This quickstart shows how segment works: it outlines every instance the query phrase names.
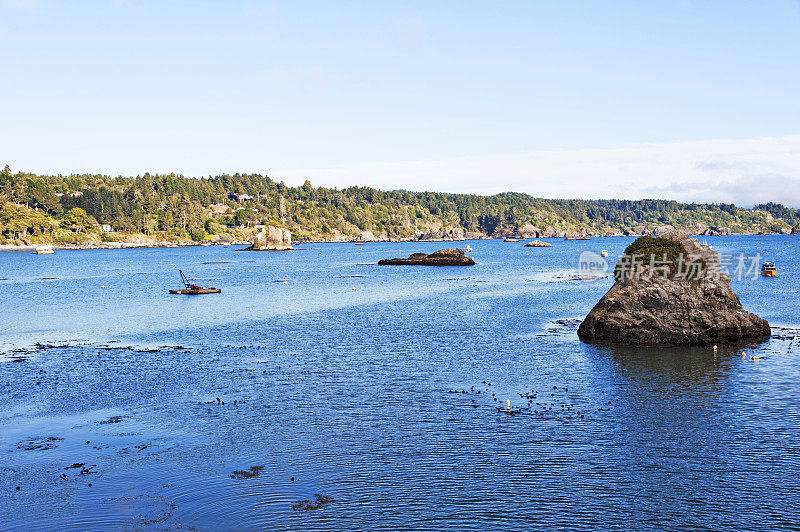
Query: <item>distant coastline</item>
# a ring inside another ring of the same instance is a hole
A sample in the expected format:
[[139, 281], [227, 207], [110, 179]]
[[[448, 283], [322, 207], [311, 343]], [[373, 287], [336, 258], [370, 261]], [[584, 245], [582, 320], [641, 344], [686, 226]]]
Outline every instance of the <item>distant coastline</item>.
[[102, 175], [40, 175], [13, 171], [7, 166], [0, 171], [0, 245], [28, 245], [45, 244], [68, 249], [134, 247], [167, 247], [218, 242], [246, 242], [267, 225], [289, 230], [292, 242], [391, 241], [454, 241], [485, 238], [529, 239], [579, 237], [659, 235], [677, 228], [702, 237], [732, 234], [800, 234], [800, 210], [769, 202], [746, 209], [732, 204], [688, 204], [662, 199], [622, 200], [547, 199], [511, 192], [488, 196], [397, 190], [387, 191], [366, 187], [330, 188], [313, 186], [310, 181], [294, 188], [260, 174], [221, 175], [198, 179], [174, 174], [113, 177]]
[[[96, 242], [77, 244], [0, 244], [0, 252], [7, 251], [24, 251], [35, 252], [37, 248], [42, 245], [52, 246], [53, 250], [91, 250], [106, 249], [110, 250], [121, 249], [156, 248], [174, 248], [198, 246], [202, 247], [219, 246], [251, 246], [250, 241], [207, 241], [199, 242], [187, 240], [179, 241]], [[472, 238], [456, 240], [450, 239], [377, 239], [369, 241], [375, 243], [412, 243], [435, 242], [458, 242], [478, 240], [503, 240], [503, 237], [484, 236], [479, 238]], [[307, 239], [296, 241], [295, 244], [328, 244], [339, 243], [344, 244], [363, 243], [365, 242], [356, 238], [350, 239]], [[739, 233], [735, 234], [719, 235], [713, 236], [773, 236], [784, 235], [784, 233]], [[618, 235], [591, 235], [587, 240], [595, 238], [633, 238], [640, 235]], [[573, 237], [540, 237], [554, 241], [577, 240]], [[702, 238], [709, 235], [689, 235], [693, 238]], [[531, 238], [520, 238], [520, 243]]]

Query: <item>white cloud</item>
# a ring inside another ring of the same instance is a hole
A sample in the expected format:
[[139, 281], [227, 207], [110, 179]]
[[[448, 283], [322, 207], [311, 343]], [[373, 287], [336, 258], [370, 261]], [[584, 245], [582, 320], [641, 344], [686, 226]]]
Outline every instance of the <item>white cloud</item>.
[[637, 145], [606, 149], [548, 150], [419, 161], [357, 163], [310, 169], [275, 169], [272, 174], [293, 182], [310, 177], [315, 185], [342, 186], [356, 184], [388, 189], [429, 190], [486, 194], [508, 191], [525, 192], [539, 197], [596, 199], [605, 198], [636, 199], [657, 197], [687, 202], [733, 202], [744, 207], [771, 200], [796, 207], [800, 207], [800, 135], [746, 139], [725, 139]]

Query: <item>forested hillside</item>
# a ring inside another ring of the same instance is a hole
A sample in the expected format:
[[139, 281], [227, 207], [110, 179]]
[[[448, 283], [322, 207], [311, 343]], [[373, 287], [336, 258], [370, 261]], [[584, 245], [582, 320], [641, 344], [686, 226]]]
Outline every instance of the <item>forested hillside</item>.
[[771, 203], [747, 210], [731, 204], [685, 204], [664, 200], [563, 200], [543, 199], [520, 193], [506, 193], [490, 196], [425, 192], [383, 191], [365, 187], [352, 187], [344, 189], [314, 188], [308, 180], [302, 187], [289, 187], [266, 176], [255, 174], [223, 175], [197, 179], [173, 174], [114, 177], [102, 175], [47, 176], [12, 171], [7, 165], [0, 174], [0, 243], [71, 243], [124, 240], [134, 233], [160, 240], [222, 240], [241, 239], [257, 224], [278, 224], [290, 228], [294, 239], [348, 239], [370, 230], [377, 238], [410, 239], [425, 231], [452, 228], [488, 235], [508, 233], [526, 227], [550, 234], [637, 234], [667, 225], [690, 228], [699, 233], [706, 228], [725, 233], [796, 232], [800, 222], [798, 210]]

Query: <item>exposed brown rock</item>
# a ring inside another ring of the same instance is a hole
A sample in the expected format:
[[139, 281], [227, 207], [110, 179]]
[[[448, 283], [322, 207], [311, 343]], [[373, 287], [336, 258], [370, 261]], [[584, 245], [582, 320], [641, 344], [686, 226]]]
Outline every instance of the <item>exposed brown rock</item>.
[[691, 345], [736, 344], [749, 340], [770, 337], [770, 327], [766, 320], [744, 310], [739, 299], [730, 288], [730, 277], [720, 271], [719, 255], [710, 248], [678, 232], [669, 232], [662, 237], [681, 244], [686, 252], [687, 260], [694, 259], [693, 264], [702, 264], [702, 269], [691, 275], [692, 269], [669, 271], [662, 265], [650, 264], [650, 257], [645, 257], [641, 264], [631, 267], [630, 256], [623, 255], [615, 270], [616, 282], [589, 313], [578, 329], [578, 337], [587, 342], [597, 341], [614, 344], [647, 346], [662, 345]]
[[443, 249], [435, 252], [429, 255], [424, 253], [415, 253], [406, 258], [381, 259], [378, 263], [380, 265], [413, 265], [436, 266], [467, 266], [475, 264], [474, 260], [466, 255], [462, 249]]

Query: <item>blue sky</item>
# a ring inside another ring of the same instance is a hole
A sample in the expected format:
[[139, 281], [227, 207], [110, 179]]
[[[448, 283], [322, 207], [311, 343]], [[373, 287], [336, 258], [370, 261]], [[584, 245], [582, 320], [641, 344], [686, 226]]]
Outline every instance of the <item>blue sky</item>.
[[547, 197], [625, 198], [664, 197], [687, 201], [732, 201], [744, 205], [773, 200], [800, 207], [800, 3], [792, 1], [725, 2], [413, 1], [195, 1], [189, 2], [0, 0], [0, 62], [4, 79], [0, 86], [0, 160], [20, 169], [44, 173], [94, 172], [133, 175], [148, 171], [200, 176], [225, 172], [259, 172], [294, 185], [309, 177], [314, 185], [352, 185], [484, 193], [514, 190]]

